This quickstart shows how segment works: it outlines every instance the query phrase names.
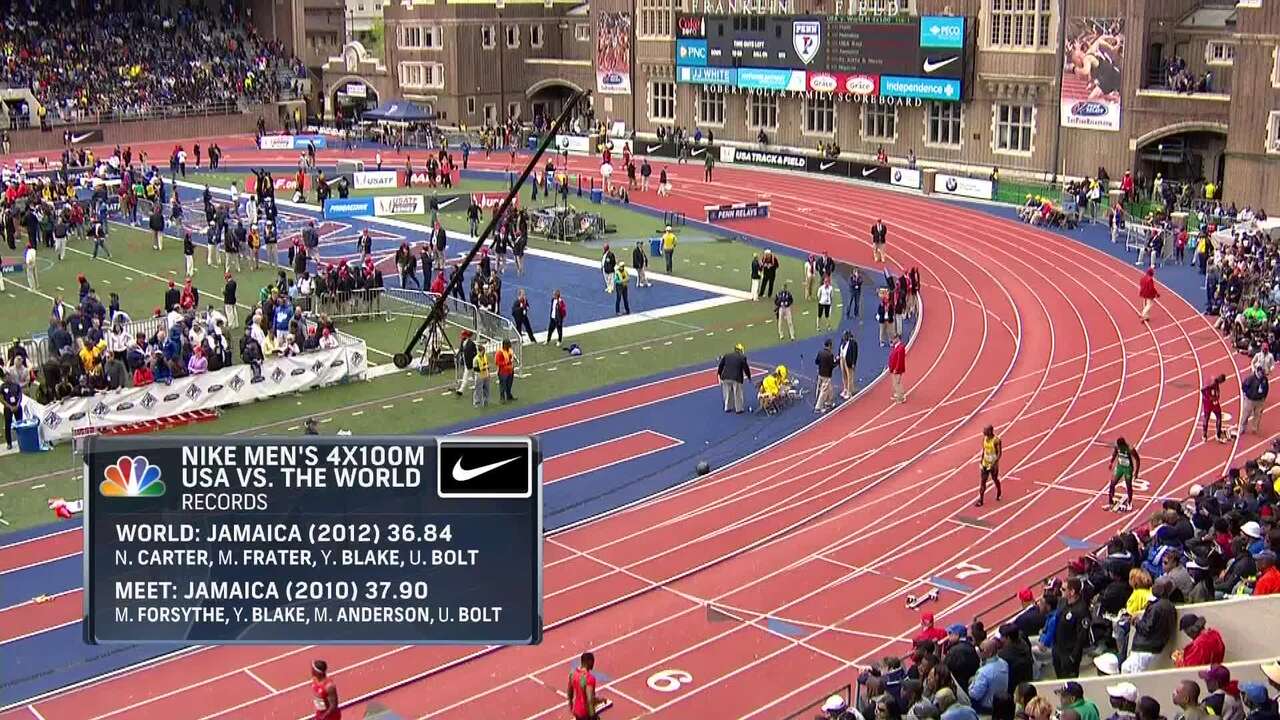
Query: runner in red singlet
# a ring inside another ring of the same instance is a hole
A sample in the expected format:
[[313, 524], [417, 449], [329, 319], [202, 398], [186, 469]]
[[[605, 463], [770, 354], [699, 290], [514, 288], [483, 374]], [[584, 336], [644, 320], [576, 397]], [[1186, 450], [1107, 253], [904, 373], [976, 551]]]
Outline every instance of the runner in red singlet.
[[311, 668], [312, 682], [311, 689], [313, 697], [313, 703], [315, 711], [314, 720], [341, 720], [341, 716], [336, 685], [327, 675], [327, 663], [323, 660], [316, 660]]
[[575, 720], [596, 720], [598, 716], [595, 710], [597, 706], [595, 690], [596, 680], [591, 671], [594, 665], [594, 655], [590, 652], [584, 652], [580, 660], [580, 666], [570, 674], [567, 690], [569, 709]]

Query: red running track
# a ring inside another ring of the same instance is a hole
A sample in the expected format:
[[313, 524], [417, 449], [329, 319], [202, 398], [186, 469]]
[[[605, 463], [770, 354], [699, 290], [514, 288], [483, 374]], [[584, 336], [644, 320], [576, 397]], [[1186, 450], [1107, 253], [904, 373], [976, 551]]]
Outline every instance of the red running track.
[[[699, 371], [654, 381], [528, 414], [520, 417], [479, 426], [472, 432], [500, 434], [537, 434], [599, 419], [716, 386], [718, 381], [713, 372]], [[681, 440], [651, 431], [643, 431], [564, 453], [547, 459], [543, 472], [545, 485], [607, 467], [625, 460], [658, 452], [682, 444]], [[82, 590], [77, 588], [40, 603], [29, 601], [0, 609], [0, 644], [27, 637], [78, 621], [84, 615]], [[77, 527], [0, 547], [0, 575], [43, 563], [81, 554], [83, 546], [83, 531]]]
[[[408, 717], [560, 717], [565, 704], [557, 692], [573, 659], [584, 647], [596, 650], [612, 717], [779, 717], [852, 678], [855, 665], [904, 649], [917, 617], [902, 601], [931, 580], [968, 586], [964, 593], [946, 589], [934, 610], [943, 621], [966, 619], [1061, 565], [1070, 552], [1058, 535], [1100, 543], [1124, 521], [1143, 517], [1156, 498], [1219, 475], [1239, 448], [1200, 444], [1196, 424], [1200, 377], [1236, 371], [1236, 361], [1202, 316], [1171, 292], [1149, 327], [1137, 321], [1136, 276], [1124, 264], [1063, 237], [925, 199], [812, 178], [719, 168], [715, 184], [695, 182], [702, 168], [673, 167], [677, 197], [660, 205], [696, 216], [705, 202], [742, 201], [745, 186], [772, 200], [774, 217], [743, 223], [744, 231], [869, 265], [866, 227], [880, 215], [890, 224], [890, 253], [897, 264], [921, 268], [925, 314], [908, 358], [908, 404], [892, 404], [882, 383], [803, 433], [686, 488], [548, 538], [545, 583], [548, 624], [543, 645], [527, 648], [324, 648], [354, 718], [369, 697]], [[42, 717], [301, 717], [308, 706], [305, 666], [320, 651], [308, 648], [212, 648], [160, 663], [144, 672], [111, 679], [35, 703]], [[1116, 516], [1099, 509], [1110, 440], [1122, 433], [1143, 451], [1148, 489], [1132, 516]], [[1005, 440], [1006, 500], [973, 509], [979, 428], [993, 423]], [[32, 718], [24, 711], [0, 716]]]

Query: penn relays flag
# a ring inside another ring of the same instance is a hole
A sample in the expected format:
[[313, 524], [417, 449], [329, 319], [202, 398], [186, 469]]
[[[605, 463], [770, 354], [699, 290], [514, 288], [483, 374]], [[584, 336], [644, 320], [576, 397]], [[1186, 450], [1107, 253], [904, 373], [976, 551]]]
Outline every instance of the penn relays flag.
[[604, 94], [631, 94], [631, 58], [632, 24], [630, 12], [601, 12], [596, 28], [596, 59], [597, 91]]
[[1063, 61], [1064, 67], [1060, 101], [1060, 118], [1062, 127], [1115, 131], [1120, 129], [1125, 43], [1124, 18], [1071, 18], [1068, 22]]

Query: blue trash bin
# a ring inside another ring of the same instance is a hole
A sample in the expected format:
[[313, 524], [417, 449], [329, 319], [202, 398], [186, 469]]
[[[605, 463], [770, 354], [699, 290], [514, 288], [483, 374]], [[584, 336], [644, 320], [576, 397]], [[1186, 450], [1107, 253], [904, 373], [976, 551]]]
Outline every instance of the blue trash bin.
[[591, 202], [596, 203], [601, 203], [603, 198], [603, 189], [592, 189], [590, 192], [590, 198]]
[[655, 258], [659, 258], [662, 257], [662, 240], [659, 236], [658, 238], [651, 237], [649, 240], [650, 255]]
[[38, 419], [33, 418], [15, 422], [13, 426], [18, 440], [19, 451], [23, 453], [35, 453], [43, 451], [39, 430], [40, 426]]

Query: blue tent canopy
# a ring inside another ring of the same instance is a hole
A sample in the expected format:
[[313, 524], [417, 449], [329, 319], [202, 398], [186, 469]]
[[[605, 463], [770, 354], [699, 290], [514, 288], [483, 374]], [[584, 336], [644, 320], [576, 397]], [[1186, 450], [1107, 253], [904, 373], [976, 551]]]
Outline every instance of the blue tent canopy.
[[434, 119], [434, 113], [430, 112], [411, 102], [403, 100], [393, 100], [382, 104], [372, 110], [364, 112], [362, 116], [363, 120], [405, 122], [420, 122]]

